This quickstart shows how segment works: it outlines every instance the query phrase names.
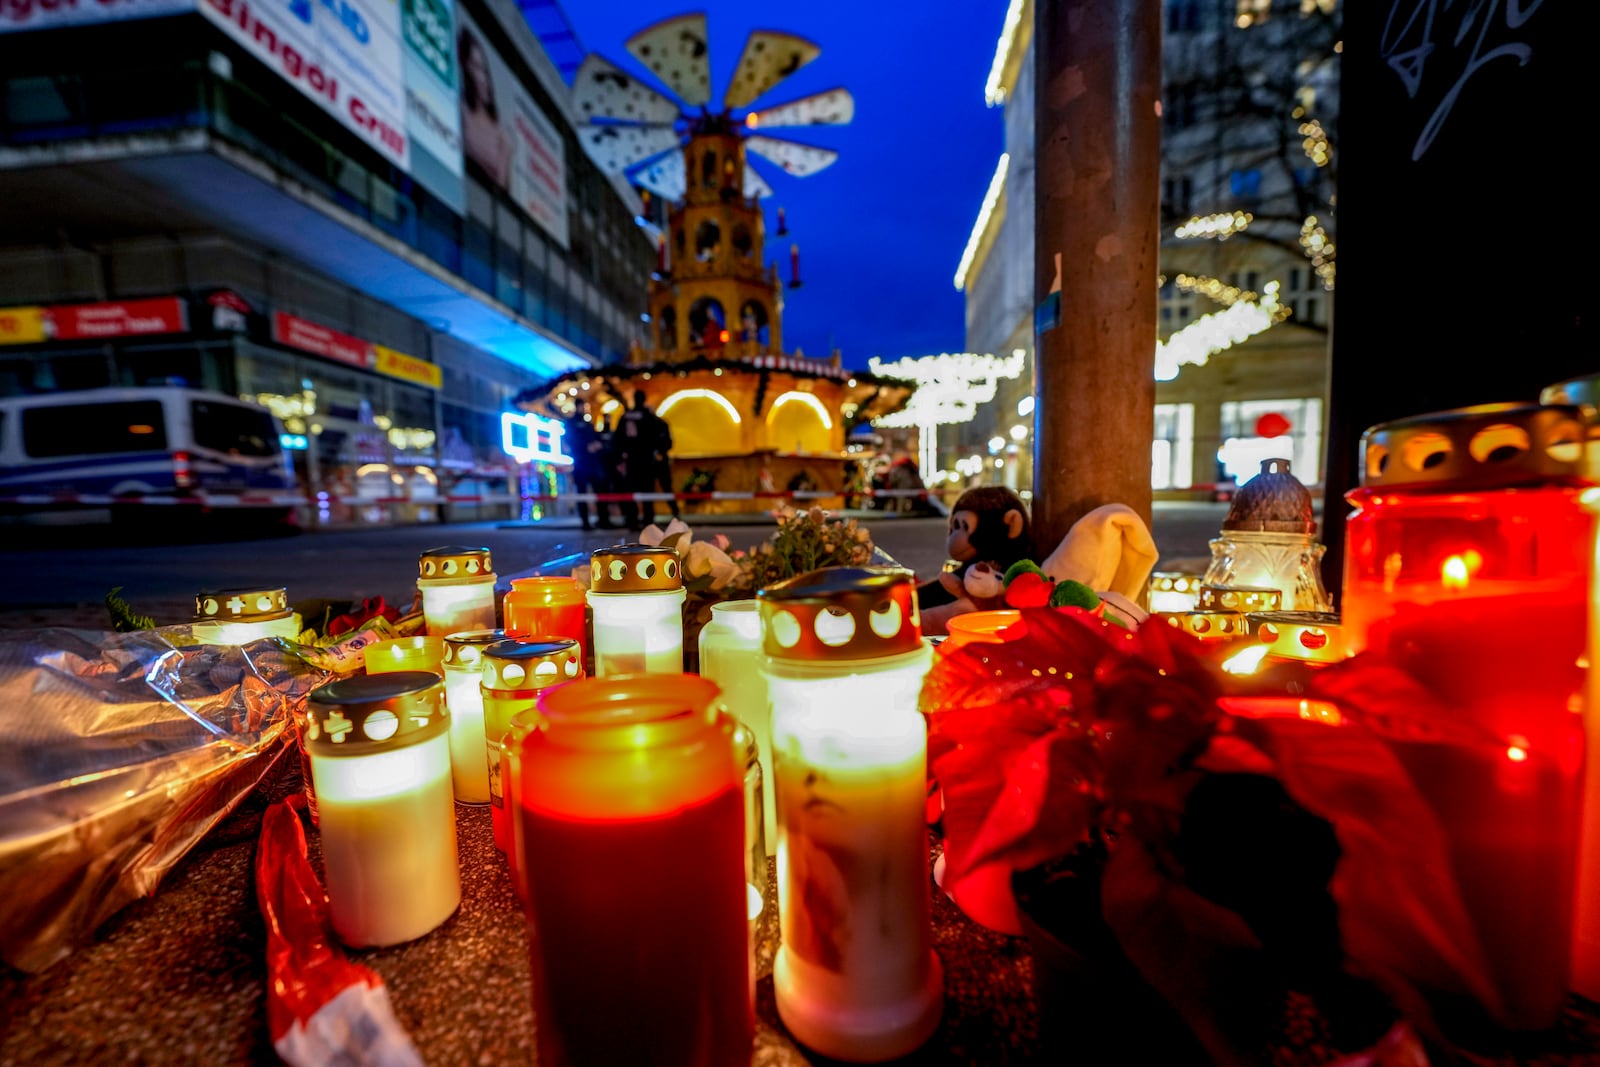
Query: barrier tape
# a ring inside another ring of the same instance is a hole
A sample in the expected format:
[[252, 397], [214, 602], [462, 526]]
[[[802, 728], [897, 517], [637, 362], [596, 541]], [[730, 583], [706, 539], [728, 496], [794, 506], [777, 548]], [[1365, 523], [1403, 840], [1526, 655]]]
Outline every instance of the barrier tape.
[[323, 492], [311, 497], [294, 494], [152, 494], [148, 495], [40, 494], [0, 495], [0, 504], [34, 507], [56, 505], [100, 506], [131, 505], [214, 508], [260, 507], [317, 507], [339, 503], [367, 505], [393, 505], [486, 504], [532, 502], [608, 503], [771, 499], [814, 500], [841, 497], [911, 497], [927, 499], [929, 490], [896, 489], [852, 491], [718, 491], [671, 493], [587, 493], [518, 495], [510, 494], [472, 494], [419, 498], [399, 496], [369, 497], [334, 496]]

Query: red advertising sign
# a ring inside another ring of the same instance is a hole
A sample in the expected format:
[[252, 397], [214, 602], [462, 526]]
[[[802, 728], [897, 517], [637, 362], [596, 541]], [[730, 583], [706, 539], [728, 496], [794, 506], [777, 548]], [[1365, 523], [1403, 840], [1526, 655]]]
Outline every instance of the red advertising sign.
[[73, 305], [50, 306], [44, 309], [44, 332], [53, 340], [95, 340], [123, 336], [182, 333], [188, 330], [186, 309], [183, 301], [176, 297]]
[[371, 370], [377, 358], [370, 342], [280, 311], [274, 313], [272, 321], [272, 338], [279, 343], [328, 359]]

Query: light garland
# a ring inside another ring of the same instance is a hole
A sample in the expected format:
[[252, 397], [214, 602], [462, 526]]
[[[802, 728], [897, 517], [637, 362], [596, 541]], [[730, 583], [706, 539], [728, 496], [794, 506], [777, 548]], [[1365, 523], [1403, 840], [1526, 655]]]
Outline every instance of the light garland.
[[250, 394], [241, 394], [240, 398], [248, 402], [253, 402], [265, 407], [275, 416], [286, 422], [292, 418], [304, 418], [316, 414], [316, 392], [311, 389], [305, 389], [300, 393], [287, 395], [267, 393]]
[[1327, 137], [1327, 133], [1318, 120], [1312, 119], [1300, 124], [1299, 131], [1303, 138], [1302, 146], [1305, 153], [1318, 168], [1326, 167], [1331, 160], [1331, 145]]
[[1212, 277], [1180, 274], [1174, 279], [1175, 285], [1184, 292], [1198, 293], [1226, 307], [1230, 307], [1242, 300], [1255, 301], [1260, 297], [1255, 292], [1239, 288]]
[[1025, 350], [1017, 349], [1010, 356], [998, 357], [991, 354], [949, 353], [919, 357], [904, 357], [892, 363], [874, 357], [868, 362], [872, 373], [914, 381], [918, 386], [904, 409], [873, 420], [873, 425], [884, 428], [956, 424], [972, 421], [978, 405], [993, 400], [999, 379], [1014, 379], [1020, 376], [1025, 362]]
[[1279, 282], [1273, 281], [1265, 285], [1260, 301], [1241, 300], [1224, 310], [1203, 316], [1156, 345], [1155, 377], [1159, 381], [1172, 381], [1184, 365], [1204, 365], [1212, 354], [1225, 350], [1268, 329], [1288, 316], [1288, 309], [1278, 302]]
[[986, 104], [992, 107], [1005, 103], [1007, 93], [1002, 82], [1005, 67], [1015, 42], [1021, 19], [1023, 0], [1010, 0], [1005, 16], [1000, 37], [985, 87]]
[[1305, 254], [1312, 262], [1317, 276], [1325, 290], [1332, 291], [1335, 287], [1336, 268], [1335, 264], [1336, 246], [1316, 216], [1308, 216], [1302, 224], [1299, 240]]
[[1220, 213], [1202, 216], [1194, 216], [1176, 228], [1175, 236], [1179, 238], [1214, 238], [1220, 240], [1225, 240], [1245, 230], [1253, 220], [1253, 214], [1240, 210], [1229, 213]]
[[954, 277], [955, 288], [959, 291], [964, 290], [967, 275], [975, 259], [980, 242], [1001, 195], [1009, 165], [1009, 153], [1002, 153], [998, 162]]

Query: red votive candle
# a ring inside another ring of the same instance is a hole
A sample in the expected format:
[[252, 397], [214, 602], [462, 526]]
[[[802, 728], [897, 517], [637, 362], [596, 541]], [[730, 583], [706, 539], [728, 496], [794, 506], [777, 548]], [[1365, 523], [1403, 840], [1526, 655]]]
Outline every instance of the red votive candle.
[[747, 1067], [752, 1053], [753, 1021], [749, 996], [743, 769], [734, 753], [734, 721], [716, 709], [718, 687], [698, 676], [678, 674], [585, 679], [545, 692], [539, 700], [540, 722], [520, 743], [516, 820], [531, 930], [530, 943], [538, 1061], [547, 1065], [653, 1064], [662, 1067]]
[[1542, 1029], [1556, 1024], [1567, 996], [1583, 760], [1582, 718], [1588, 589], [1594, 541], [1593, 517], [1580, 502], [1583, 429], [1578, 409], [1557, 405], [1493, 405], [1417, 417], [1373, 428], [1363, 437], [1364, 485], [1350, 494], [1341, 628], [1349, 649], [1381, 654], [1426, 686], [1482, 740], [1401, 742], [1396, 748], [1445, 829], [1456, 879], [1478, 932], [1501, 1004], [1498, 1021], [1515, 1029]]
[[525, 638], [567, 638], [578, 642], [580, 649], [586, 651], [588, 646], [586, 631], [586, 601], [583, 591], [573, 577], [517, 577], [511, 580], [511, 588], [503, 600], [504, 629], [508, 637]]

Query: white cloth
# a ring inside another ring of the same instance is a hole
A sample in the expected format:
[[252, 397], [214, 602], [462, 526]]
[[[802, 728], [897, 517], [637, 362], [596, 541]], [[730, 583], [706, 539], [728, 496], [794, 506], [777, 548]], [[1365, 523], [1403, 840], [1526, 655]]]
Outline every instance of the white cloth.
[[1109, 591], [1136, 602], [1142, 593], [1159, 555], [1150, 532], [1136, 511], [1124, 504], [1107, 504], [1090, 511], [1071, 527], [1060, 544], [1040, 566], [1055, 581], [1076, 580], [1097, 591]]

